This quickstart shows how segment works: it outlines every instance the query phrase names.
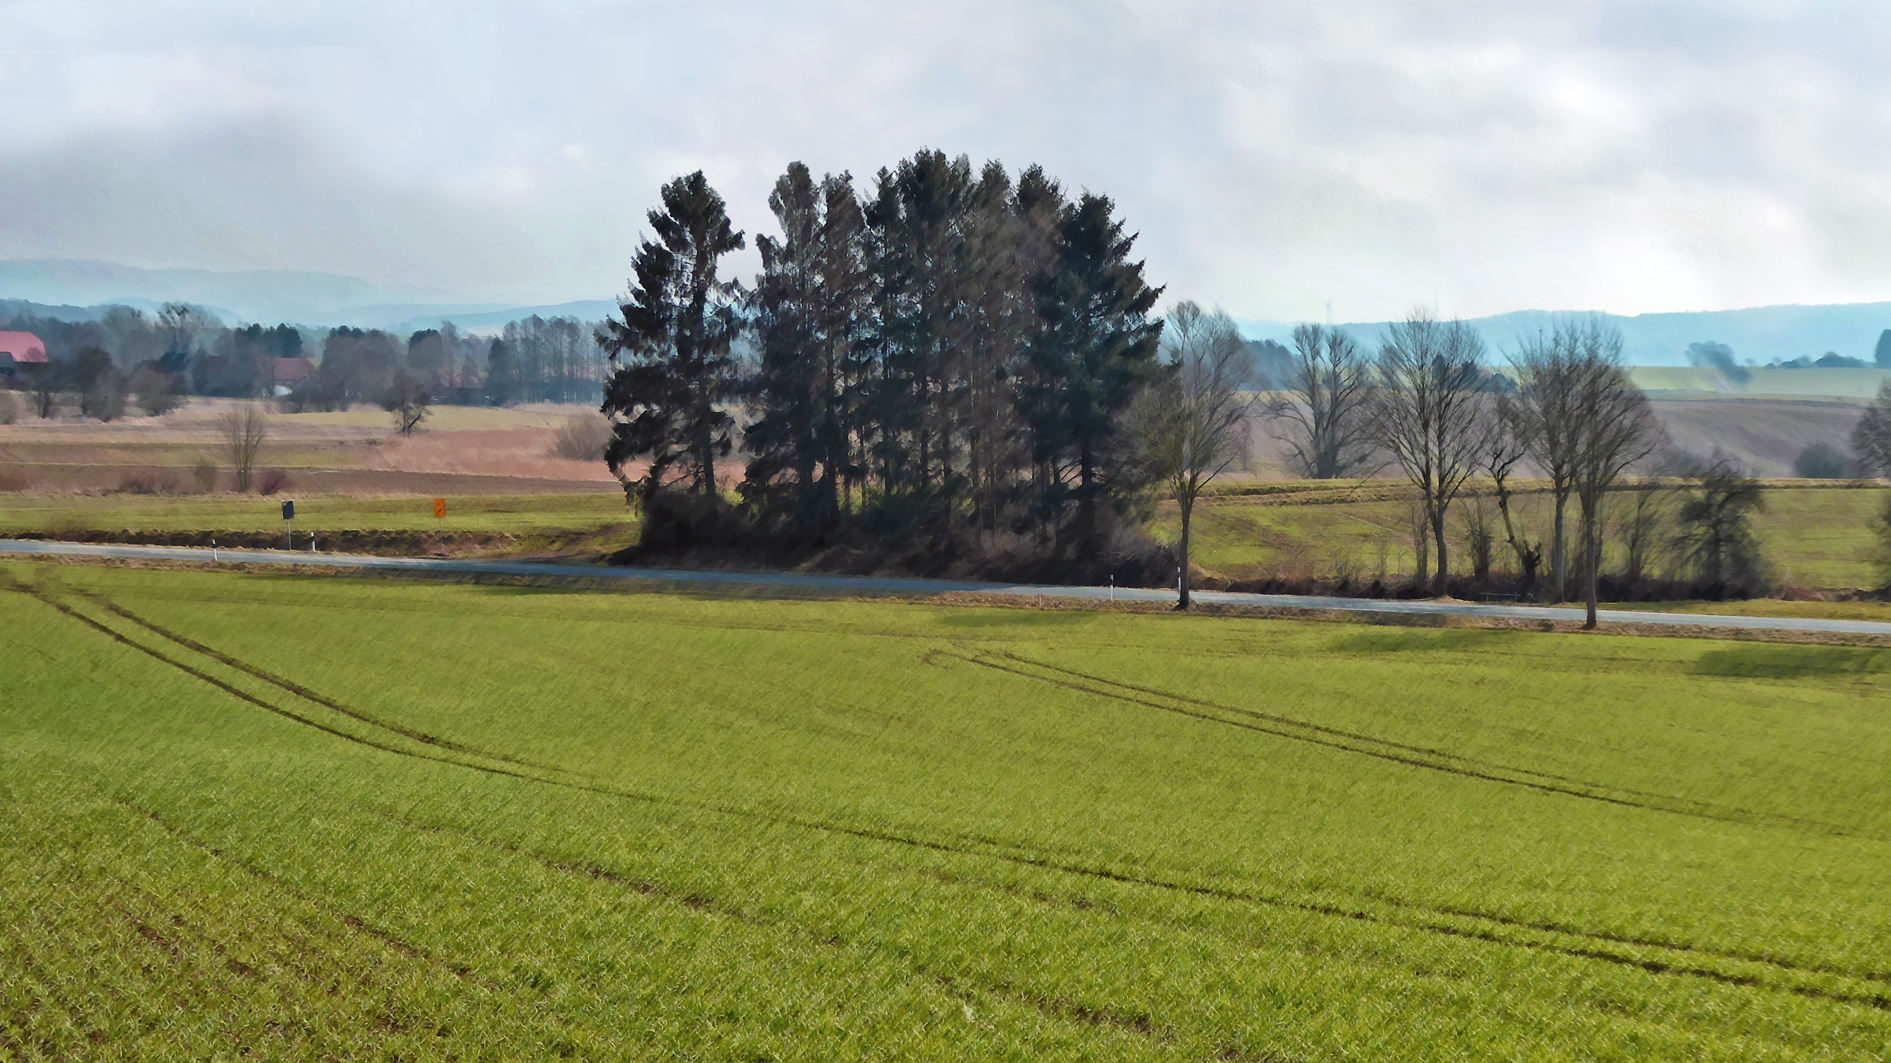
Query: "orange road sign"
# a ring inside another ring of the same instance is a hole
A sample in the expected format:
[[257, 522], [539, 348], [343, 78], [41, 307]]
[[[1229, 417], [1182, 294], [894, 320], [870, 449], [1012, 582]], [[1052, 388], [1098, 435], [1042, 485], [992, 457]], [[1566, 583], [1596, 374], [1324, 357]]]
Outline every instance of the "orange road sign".
[[446, 512], [446, 503], [444, 498], [436, 498], [434, 501], [434, 514], [436, 518], [443, 519]]

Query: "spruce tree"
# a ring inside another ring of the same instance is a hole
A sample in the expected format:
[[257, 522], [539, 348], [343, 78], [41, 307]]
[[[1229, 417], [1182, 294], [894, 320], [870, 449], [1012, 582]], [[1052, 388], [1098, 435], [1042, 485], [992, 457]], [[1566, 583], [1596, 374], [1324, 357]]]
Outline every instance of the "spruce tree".
[[874, 231], [880, 371], [874, 395], [888, 494], [910, 496], [921, 509], [954, 496], [963, 478], [957, 412], [964, 392], [963, 339], [967, 243], [966, 226], [974, 179], [967, 157], [948, 158], [943, 152], [923, 149], [891, 171], [879, 171], [875, 199], [866, 217]]
[[1019, 389], [1020, 411], [1033, 436], [1033, 458], [1048, 470], [1042, 505], [1054, 515], [1074, 504], [1074, 519], [1059, 528], [1061, 539], [1080, 554], [1095, 554], [1101, 546], [1100, 504], [1128, 477], [1133, 466], [1119, 439], [1120, 415], [1153, 375], [1162, 324], [1147, 317], [1163, 290], [1145, 283], [1142, 263], [1129, 258], [1135, 239], [1113, 215], [1114, 206], [1109, 197], [1086, 193], [1058, 213], [1056, 262], [1035, 284], [1039, 323], [1028, 352], [1032, 378]]
[[718, 405], [732, 392], [734, 366], [730, 349], [742, 323], [734, 303], [738, 286], [717, 279], [719, 258], [744, 246], [743, 233], [733, 230], [722, 199], [699, 171], [672, 181], [661, 189], [662, 208], [646, 215], [657, 239], [642, 241], [634, 261], [635, 281], [619, 308], [619, 316], [606, 321], [599, 338], [613, 365], [601, 410], [613, 420], [613, 438], [606, 450], [606, 461], [622, 480], [627, 463], [646, 457], [651, 462], [639, 488], [645, 501], [652, 499], [677, 467], [699, 497], [716, 494], [715, 458], [731, 451], [733, 418]]
[[745, 500], [810, 532], [830, 527], [840, 518], [842, 485], [857, 478], [852, 445], [854, 378], [860, 367], [857, 346], [866, 281], [861, 256], [861, 213], [848, 175], [826, 176], [818, 186], [805, 165], [797, 162], [779, 179], [769, 202], [783, 233], [779, 241], [763, 236], [756, 239], [763, 267], [749, 301], [761, 359], [755, 398], [760, 414], [743, 436], [751, 455], [743, 488]]

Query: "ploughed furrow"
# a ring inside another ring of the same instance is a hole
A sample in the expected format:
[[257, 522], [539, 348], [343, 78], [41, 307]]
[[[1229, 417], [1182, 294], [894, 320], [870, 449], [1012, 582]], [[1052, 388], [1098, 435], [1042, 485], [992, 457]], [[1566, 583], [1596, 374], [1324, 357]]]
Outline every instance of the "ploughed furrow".
[[936, 649], [929, 656], [940, 656], [1108, 699], [1422, 769], [1619, 806], [1721, 822], [1814, 831], [1831, 836], [1882, 841], [1887, 837], [1877, 831], [1779, 814], [1732, 807], [1548, 774], [1326, 727], [1284, 717], [1178, 695], [1045, 664], [1012, 654], [974, 651], [970, 654]]

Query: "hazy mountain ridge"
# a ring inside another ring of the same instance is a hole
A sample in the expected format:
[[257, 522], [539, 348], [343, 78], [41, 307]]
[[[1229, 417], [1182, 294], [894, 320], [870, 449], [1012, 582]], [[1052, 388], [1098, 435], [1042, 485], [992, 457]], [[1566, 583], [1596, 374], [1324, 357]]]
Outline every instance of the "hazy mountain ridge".
[[[1687, 365], [1686, 347], [1695, 342], [1714, 341], [1730, 345], [1739, 361], [1760, 364], [1834, 352], [1871, 363], [1880, 334], [1891, 325], [1891, 302], [1821, 305], [1785, 305], [1717, 311], [1651, 313], [1631, 316], [1607, 314], [1599, 315], [1621, 328], [1625, 343], [1625, 361], [1633, 366]], [[1469, 319], [1498, 358], [1517, 347], [1519, 338], [1549, 329], [1556, 320], [1578, 312], [1525, 310]], [[1240, 328], [1249, 339], [1289, 343], [1296, 323], [1239, 319]], [[1384, 334], [1389, 322], [1340, 324], [1369, 346]]]
[[[94, 321], [108, 305], [122, 305], [149, 311], [168, 301], [184, 301], [208, 310], [230, 324], [286, 322], [309, 327], [347, 325], [407, 332], [451, 321], [469, 331], [489, 331], [534, 314], [596, 320], [615, 312], [614, 300], [599, 299], [530, 305], [468, 300], [445, 292], [384, 286], [346, 275], [282, 270], [220, 271], [197, 269], [146, 269], [98, 261], [48, 259], [0, 261], [0, 312]], [[1871, 361], [1880, 333], [1891, 326], [1891, 302], [1821, 305], [1785, 305], [1730, 310], [1602, 316], [1622, 328], [1627, 363], [1646, 366], [1685, 365], [1688, 344], [1703, 341], [1726, 343], [1741, 362], [1763, 363], [1831, 352]], [[1516, 347], [1519, 337], [1547, 329], [1566, 312], [1523, 310], [1471, 319], [1497, 356]], [[1289, 343], [1295, 322], [1237, 319], [1249, 339]], [[1369, 345], [1385, 332], [1386, 321], [1343, 324]]]
[[[219, 271], [196, 269], [147, 269], [96, 260], [0, 260], [0, 306], [63, 320], [95, 320], [107, 306], [120, 305], [150, 312], [166, 302], [183, 301], [213, 313], [227, 324], [284, 322], [313, 327], [344, 325], [391, 329], [433, 327], [443, 320], [501, 325], [508, 320], [550, 310], [569, 315], [565, 303], [558, 306], [518, 306], [504, 302], [470, 300], [449, 292], [381, 285], [346, 275], [283, 270]], [[615, 304], [600, 302], [596, 305], [612, 310]]]

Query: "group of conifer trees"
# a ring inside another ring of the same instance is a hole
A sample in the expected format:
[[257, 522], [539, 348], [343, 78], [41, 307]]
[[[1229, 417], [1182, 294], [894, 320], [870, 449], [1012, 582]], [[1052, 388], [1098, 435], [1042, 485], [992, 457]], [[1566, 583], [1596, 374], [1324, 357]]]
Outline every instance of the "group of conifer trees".
[[716, 511], [738, 438], [747, 462], [738, 486], [741, 525], [779, 543], [818, 545], [849, 529], [882, 536], [1022, 534], [1057, 554], [1095, 554], [1138, 482], [1124, 417], [1135, 397], [1158, 374], [1156, 298], [1110, 198], [1087, 192], [1072, 197], [1036, 165], [1013, 177], [996, 161], [976, 170], [967, 159], [927, 150], [877, 173], [864, 195], [847, 173], [815, 179], [804, 164], [791, 164], [768, 199], [781, 235], [757, 237], [762, 272], [747, 287], [719, 277], [717, 260], [745, 244], [700, 171], [664, 185], [620, 312], [599, 334], [614, 363], [603, 406], [615, 425], [606, 459], [645, 506], [647, 530], [667, 515]]

